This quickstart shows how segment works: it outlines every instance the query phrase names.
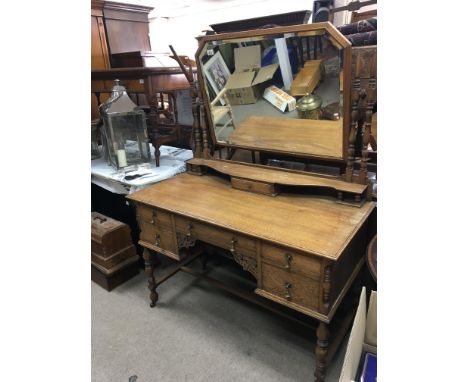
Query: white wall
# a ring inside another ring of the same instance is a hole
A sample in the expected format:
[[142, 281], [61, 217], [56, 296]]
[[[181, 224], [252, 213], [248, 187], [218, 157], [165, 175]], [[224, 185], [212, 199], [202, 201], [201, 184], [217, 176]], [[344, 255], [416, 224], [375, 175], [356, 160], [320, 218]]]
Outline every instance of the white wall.
[[[171, 44], [179, 55], [186, 55], [193, 58], [198, 46], [195, 37], [204, 34], [204, 30], [210, 29], [209, 25], [224, 22], [296, 11], [303, 10], [312, 10], [314, 0], [219, 0], [215, 1], [211, 0], [119, 0], [119, 1], [155, 7], [149, 16], [150, 22], [150, 39], [152, 51], [171, 54], [168, 44]], [[351, 12], [340, 12], [335, 15], [334, 24], [339, 26], [350, 22]], [[335, 8], [348, 4], [351, 0], [335, 0]], [[374, 5], [362, 8], [362, 10], [374, 9], [378, 6]]]
[[150, 15], [150, 38], [152, 50], [160, 53], [169, 52], [168, 44], [172, 45], [178, 54], [193, 58], [197, 48], [196, 36], [205, 34], [201, 31], [210, 29], [209, 25], [223, 22], [302, 10], [312, 10], [312, 0], [296, 0], [292, 1], [278, 0], [234, 0], [236, 1], [218, 2], [208, 1], [192, 2], [193, 6], [178, 9], [174, 8], [170, 9], [156, 6]]

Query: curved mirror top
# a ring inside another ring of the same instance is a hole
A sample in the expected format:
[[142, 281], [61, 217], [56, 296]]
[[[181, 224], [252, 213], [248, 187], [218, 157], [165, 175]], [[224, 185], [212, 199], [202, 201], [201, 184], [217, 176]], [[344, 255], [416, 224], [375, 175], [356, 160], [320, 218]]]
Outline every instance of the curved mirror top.
[[337, 160], [343, 160], [346, 152], [344, 145], [345, 127], [344, 119], [348, 105], [343, 105], [344, 73], [344, 49], [327, 28], [291, 31], [287, 28], [274, 28], [284, 32], [274, 33], [260, 30], [250, 31], [249, 36], [239, 37], [235, 34], [212, 36], [201, 44], [198, 57], [203, 79], [202, 84], [211, 123], [212, 134], [217, 144], [249, 149]]

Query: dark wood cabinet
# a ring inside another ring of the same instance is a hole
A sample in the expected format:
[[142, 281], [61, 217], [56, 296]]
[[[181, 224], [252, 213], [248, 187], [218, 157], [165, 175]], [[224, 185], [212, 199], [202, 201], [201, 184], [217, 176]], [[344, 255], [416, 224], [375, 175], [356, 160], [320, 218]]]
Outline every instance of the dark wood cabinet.
[[109, 52], [111, 59], [111, 66], [115, 67], [112, 63], [112, 54], [136, 51], [151, 51], [149, 35], [149, 25], [148, 14], [154, 8], [138, 5], [134, 5], [111, 2], [104, 2], [103, 13]]
[[[148, 14], [153, 8], [144, 6], [99, 0], [91, 0], [91, 70], [104, 70], [112, 68], [112, 54], [134, 51], [150, 51], [149, 26]], [[92, 99], [91, 106], [91, 118], [95, 119], [99, 117], [96, 99]], [[108, 98], [109, 94], [103, 94], [100, 98], [100, 102], [104, 101]], [[100, 87], [105, 88], [104, 81]]]
[[110, 67], [109, 56], [105, 31], [102, 8], [103, 6], [103, 1], [99, 0], [93, 0], [91, 3], [91, 69], [109, 69]]
[[[91, 70], [110, 69], [109, 55], [105, 30], [102, 10], [104, 2], [100, 0], [92, 0], [91, 5]], [[91, 99], [91, 118], [94, 119], [98, 118], [99, 114], [97, 102], [93, 99]]]
[[91, 69], [109, 69], [110, 67], [108, 49], [103, 19], [103, 15], [102, 11], [99, 7], [99, 3], [103, 2], [93, 2], [91, 12]]

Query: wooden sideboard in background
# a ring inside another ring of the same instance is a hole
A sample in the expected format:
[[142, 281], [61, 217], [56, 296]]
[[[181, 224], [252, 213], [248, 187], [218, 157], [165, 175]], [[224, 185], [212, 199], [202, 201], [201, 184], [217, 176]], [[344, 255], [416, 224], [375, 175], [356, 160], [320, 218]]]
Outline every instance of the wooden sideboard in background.
[[[112, 61], [112, 54], [134, 51], [150, 51], [149, 26], [148, 14], [153, 8], [145, 6], [98, 0], [91, 0], [91, 70], [105, 70], [113, 68]], [[91, 99], [91, 119], [99, 118], [99, 114], [95, 99]], [[107, 99], [108, 94], [103, 94], [102, 102]], [[106, 88], [106, 84], [103, 82], [100, 87]]]

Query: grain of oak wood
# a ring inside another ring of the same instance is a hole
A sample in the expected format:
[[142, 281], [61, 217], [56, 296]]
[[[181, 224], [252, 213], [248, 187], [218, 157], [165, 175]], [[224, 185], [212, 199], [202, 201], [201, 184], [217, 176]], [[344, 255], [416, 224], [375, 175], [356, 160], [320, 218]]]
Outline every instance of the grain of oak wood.
[[229, 143], [241, 147], [253, 148], [257, 150], [266, 150], [307, 155], [338, 159], [343, 159], [343, 120], [341, 119], [334, 121], [267, 117], [251, 116], [238, 126], [234, 132], [229, 136]]
[[[367, 202], [360, 208], [338, 204], [333, 198], [321, 197], [312, 197], [305, 195], [292, 194], [268, 197], [233, 189], [227, 180], [206, 176], [199, 177], [184, 173], [128, 196], [128, 199], [150, 205], [251, 236], [257, 237], [307, 253], [321, 256], [334, 260], [338, 259], [346, 246], [374, 208], [375, 202]], [[187, 190], [197, 190], [197, 192], [187, 192]]]

